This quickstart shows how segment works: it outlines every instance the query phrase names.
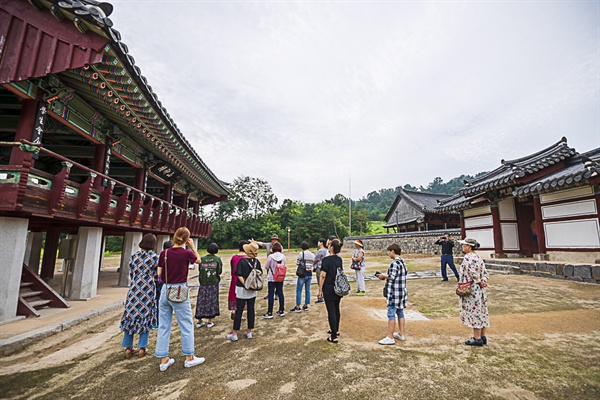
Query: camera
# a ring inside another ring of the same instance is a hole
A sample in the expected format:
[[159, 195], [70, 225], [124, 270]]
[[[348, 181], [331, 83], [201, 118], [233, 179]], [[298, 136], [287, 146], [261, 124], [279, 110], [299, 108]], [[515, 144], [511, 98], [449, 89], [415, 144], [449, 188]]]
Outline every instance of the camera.
[[374, 275], [377, 277], [382, 273], [378, 271], [377, 272], [376, 271]]

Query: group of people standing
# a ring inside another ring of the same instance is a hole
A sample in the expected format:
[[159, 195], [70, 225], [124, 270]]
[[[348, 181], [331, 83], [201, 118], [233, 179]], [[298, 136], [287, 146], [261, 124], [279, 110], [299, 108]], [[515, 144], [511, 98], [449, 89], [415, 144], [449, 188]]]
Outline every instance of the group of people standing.
[[[209, 244], [206, 256], [200, 258], [187, 228], [181, 227], [174, 233], [173, 242], [167, 242], [160, 254], [155, 253], [156, 237], [152, 234], [145, 235], [139, 244], [140, 250], [131, 256], [129, 268], [131, 282], [120, 327], [123, 332], [122, 346], [125, 350], [125, 357], [130, 358], [136, 351], [133, 346], [134, 334], [139, 335], [137, 355], [142, 358], [147, 352], [149, 331], [158, 328], [155, 356], [161, 359], [160, 370], [165, 371], [176, 361], [168, 356], [173, 313], [176, 318], [180, 329], [182, 348], [187, 368], [202, 364], [206, 359], [195, 356], [194, 341], [194, 323], [187, 285], [190, 264], [199, 264], [199, 286], [195, 312], [196, 328], [214, 326], [213, 318], [220, 315], [219, 302], [219, 284], [223, 270], [222, 261], [217, 255], [219, 248], [215, 243]], [[255, 303], [258, 291], [246, 289], [244, 283], [254, 269], [263, 272], [258, 253], [260, 247], [266, 248], [269, 253], [265, 264], [268, 306], [263, 318], [272, 319], [276, 299], [278, 303], [277, 316], [285, 316], [285, 300], [279, 268], [287, 264], [278, 235], [272, 235], [270, 244], [251, 240], [240, 240], [238, 251], [231, 259], [231, 279], [228, 300], [233, 326], [226, 339], [236, 342], [245, 310], [247, 319], [246, 339], [252, 339], [255, 322]], [[343, 261], [339, 254], [342, 248], [341, 241], [334, 237], [318, 239], [316, 255], [312, 253], [307, 242], [301, 244], [301, 251], [296, 258], [297, 276], [295, 305], [290, 313], [308, 312], [311, 301], [311, 285], [313, 274], [316, 275], [318, 290], [316, 303], [324, 303], [327, 310], [329, 326], [327, 342], [338, 343], [340, 318], [340, 303], [342, 296], [335, 291], [337, 274], [343, 274]], [[445, 263], [449, 263], [459, 283], [471, 285], [471, 294], [459, 299], [461, 322], [473, 329], [473, 337], [465, 342], [469, 346], [481, 346], [487, 343], [486, 330], [489, 326], [486, 289], [489, 276], [482, 258], [474, 252], [480, 245], [475, 239], [458, 240], [465, 255], [459, 273], [443, 250], [442, 255], [442, 274], [445, 281]], [[407, 268], [401, 256], [401, 247], [395, 242], [386, 248], [391, 261], [386, 273], [376, 273], [375, 277], [386, 281], [383, 292], [387, 302], [388, 333], [379, 343], [386, 346], [405, 339], [405, 323], [404, 310], [407, 305], [408, 293], [406, 287]], [[351, 268], [356, 271], [357, 295], [365, 295], [365, 254], [363, 242], [356, 239]], [[454, 245], [447, 235], [436, 243], [451, 252]], [[187, 296], [178, 299], [166, 294], [174, 291]]]

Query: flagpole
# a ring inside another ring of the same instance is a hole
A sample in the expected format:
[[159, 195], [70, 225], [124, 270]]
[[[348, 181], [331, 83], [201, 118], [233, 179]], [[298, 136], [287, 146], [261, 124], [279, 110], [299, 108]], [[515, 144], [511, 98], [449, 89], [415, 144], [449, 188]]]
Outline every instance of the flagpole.
[[349, 174], [349, 234], [351, 237], [351, 226], [352, 218], [351, 214], [352, 210], [351, 195], [351, 177]]

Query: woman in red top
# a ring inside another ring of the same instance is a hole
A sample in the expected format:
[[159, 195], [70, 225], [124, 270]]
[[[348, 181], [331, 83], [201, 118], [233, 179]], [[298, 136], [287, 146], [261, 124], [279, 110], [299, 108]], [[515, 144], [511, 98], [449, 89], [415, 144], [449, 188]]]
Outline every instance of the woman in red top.
[[[178, 303], [167, 300], [167, 291], [169, 287], [178, 286], [187, 286], [189, 263], [201, 264], [201, 260], [190, 236], [190, 231], [185, 227], [181, 227], [175, 232], [173, 240], [174, 244], [172, 248], [164, 250], [160, 255], [158, 263], [158, 274], [164, 283], [161, 291], [159, 311], [160, 316], [155, 356], [161, 358], [160, 371], [165, 371], [176, 361], [169, 357], [169, 345], [173, 313], [175, 313], [180, 330], [182, 346], [182, 352], [187, 357], [183, 365], [187, 368], [202, 364], [206, 360], [202, 357], [196, 357], [194, 349], [194, 324], [189, 297], [183, 302]], [[187, 244], [189, 250], [183, 247]]]
[[239, 250], [238, 254], [232, 256], [230, 263], [231, 269], [231, 275], [232, 277], [229, 290], [228, 301], [228, 308], [231, 312], [231, 319], [233, 320], [235, 315], [235, 311], [237, 307], [237, 299], [235, 291], [237, 280], [236, 272], [238, 263], [241, 259], [246, 257], [243, 247], [244, 245], [250, 243], [246, 240], [241, 240], [239, 243]]

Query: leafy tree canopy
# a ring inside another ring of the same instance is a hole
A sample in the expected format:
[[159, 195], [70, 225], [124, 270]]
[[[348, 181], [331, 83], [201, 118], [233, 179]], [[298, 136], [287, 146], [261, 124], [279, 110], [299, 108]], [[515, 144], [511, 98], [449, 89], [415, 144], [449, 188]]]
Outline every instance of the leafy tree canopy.
[[462, 175], [445, 182], [438, 176], [425, 187], [416, 187], [409, 184], [375, 191], [356, 201], [352, 200], [351, 231], [348, 226], [350, 215], [348, 198], [342, 194], [336, 194], [333, 198], [317, 203], [304, 203], [286, 198], [278, 208], [278, 200], [267, 181], [262, 179], [245, 176], [237, 177], [230, 186], [231, 194], [227, 201], [218, 203], [207, 215], [213, 220], [213, 232], [210, 238], [201, 241], [201, 247], [214, 241], [224, 248], [236, 248], [239, 240], [253, 238], [260, 241], [267, 241], [272, 234], [278, 234], [286, 248], [289, 227], [290, 246], [297, 247], [303, 241], [307, 241], [313, 249], [318, 238], [333, 235], [342, 238], [346, 236], [371, 233], [371, 221], [382, 221], [393, 203], [400, 189], [433, 193], [456, 194], [464, 185], [464, 180], [471, 180], [474, 176]]

